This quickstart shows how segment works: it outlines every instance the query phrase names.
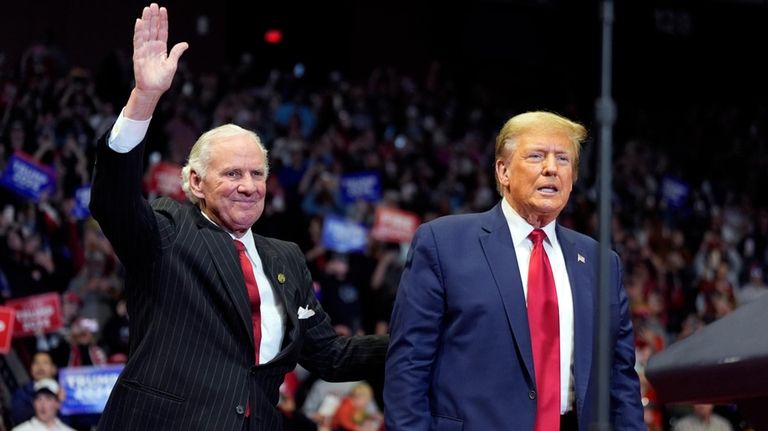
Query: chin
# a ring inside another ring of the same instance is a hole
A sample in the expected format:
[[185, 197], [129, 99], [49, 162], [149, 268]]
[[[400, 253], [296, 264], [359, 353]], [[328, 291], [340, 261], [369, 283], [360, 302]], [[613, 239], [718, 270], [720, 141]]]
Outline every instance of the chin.
[[565, 206], [562, 201], [558, 200], [557, 202], [551, 201], [542, 202], [536, 206], [536, 211], [542, 214], [548, 214], [559, 213]]

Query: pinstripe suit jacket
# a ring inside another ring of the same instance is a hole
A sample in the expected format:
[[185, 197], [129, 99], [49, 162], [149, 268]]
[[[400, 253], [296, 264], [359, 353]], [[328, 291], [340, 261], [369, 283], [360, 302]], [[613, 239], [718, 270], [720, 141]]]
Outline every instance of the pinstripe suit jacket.
[[[100, 430], [243, 430], [245, 405], [250, 400], [250, 430], [281, 430], [283, 422], [277, 409], [278, 389], [284, 377], [298, 363], [327, 380], [354, 380], [366, 378], [370, 372], [382, 372], [388, 337], [338, 337], [313, 294], [310, 275], [301, 252], [295, 244], [254, 235], [265, 272], [286, 312], [284, 343], [278, 356], [268, 363], [254, 367], [254, 348], [249, 302], [235, 247], [229, 234], [208, 221], [194, 205], [161, 198], [149, 203], [142, 197], [141, 186], [143, 144], [126, 154], [119, 154], [109, 149], [104, 136], [99, 142], [90, 209], [127, 270], [126, 291], [130, 322], [130, 353], [128, 361], [112, 392], [99, 425]], [[315, 316], [299, 320], [296, 312], [300, 306], [316, 310]]]

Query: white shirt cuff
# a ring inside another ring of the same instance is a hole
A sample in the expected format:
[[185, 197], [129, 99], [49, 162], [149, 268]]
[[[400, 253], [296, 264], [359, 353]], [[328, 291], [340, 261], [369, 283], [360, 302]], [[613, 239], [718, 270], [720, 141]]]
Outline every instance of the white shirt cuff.
[[108, 140], [108, 144], [111, 149], [119, 153], [127, 153], [139, 145], [146, 135], [151, 119], [143, 120], [133, 120], [123, 116], [124, 107], [113, 126]]

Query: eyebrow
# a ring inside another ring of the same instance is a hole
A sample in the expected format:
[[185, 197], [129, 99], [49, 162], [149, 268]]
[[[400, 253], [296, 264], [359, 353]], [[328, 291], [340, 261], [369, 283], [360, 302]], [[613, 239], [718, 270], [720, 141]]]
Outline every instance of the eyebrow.
[[219, 172], [238, 171], [248, 171], [246, 172], [255, 171], [265, 171], [267, 167], [261, 166], [263, 167], [247, 168], [246, 168], [238, 166], [227, 166], [220, 168]]

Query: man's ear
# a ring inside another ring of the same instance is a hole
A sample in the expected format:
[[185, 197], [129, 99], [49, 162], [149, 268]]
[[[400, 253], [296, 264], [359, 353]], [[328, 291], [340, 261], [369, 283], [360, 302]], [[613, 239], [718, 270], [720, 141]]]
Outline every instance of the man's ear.
[[506, 186], [509, 184], [509, 179], [510, 173], [507, 164], [501, 159], [496, 159], [495, 165], [495, 169], [496, 177], [498, 181], [501, 185]]
[[190, 190], [194, 196], [201, 200], [204, 199], [204, 194], [202, 190], [202, 176], [198, 175], [196, 171], [192, 170], [190, 171], [189, 184]]

